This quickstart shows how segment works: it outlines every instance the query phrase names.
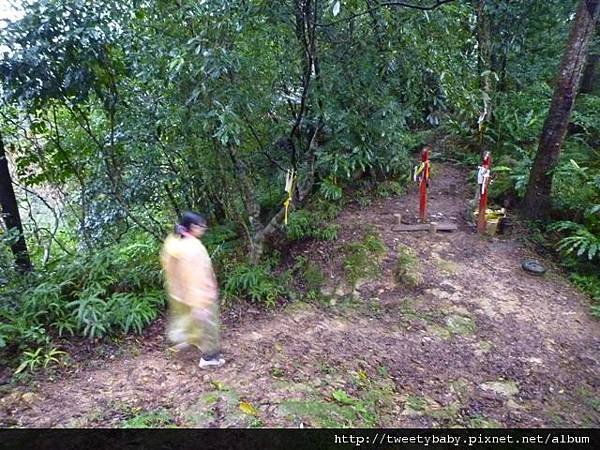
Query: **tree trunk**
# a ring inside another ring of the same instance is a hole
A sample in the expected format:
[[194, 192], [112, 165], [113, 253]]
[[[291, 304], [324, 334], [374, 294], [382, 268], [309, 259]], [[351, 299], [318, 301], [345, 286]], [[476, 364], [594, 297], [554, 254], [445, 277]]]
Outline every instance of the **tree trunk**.
[[531, 219], [546, 219], [551, 207], [552, 172], [558, 163], [561, 146], [563, 142], [577, 92], [578, 86], [582, 76], [589, 45], [594, 33], [596, 24], [600, 10], [600, 0], [581, 0], [571, 30], [567, 45], [563, 55], [550, 108], [541, 134], [537, 153], [531, 170], [529, 182], [524, 204], [526, 216]]
[[0, 131], [0, 206], [4, 222], [8, 231], [16, 229], [18, 233], [18, 238], [15, 243], [11, 245], [11, 249], [14, 255], [17, 267], [23, 272], [29, 272], [32, 268], [25, 239], [21, 220], [9, 170], [7, 157], [4, 146], [3, 137]]
[[492, 65], [491, 47], [490, 24], [489, 18], [485, 11], [486, 5], [486, 0], [475, 0], [476, 13], [477, 17], [477, 33], [478, 55], [478, 67], [480, 79], [480, 88], [483, 95], [484, 109], [478, 120], [479, 148], [480, 153], [483, 157], [484, 151], [483, 138], [487, 124], [491, 123], [492, 115], [492, 98], [494, 89], [491, 75]]
[[[489, 71], [491, 71], [492, 65], [490, 27], [490, 22], [485, 10], [486, 4], [486, 0], [477, 0], [476, 9], [477, 7], [477, 32], [478, 54], [478, 67], [480, 75], [480, 87], [486, 94], [491, 95], [492, 91], [492, 83]], [[487, 113], [491, 115], [491, 111]]]
[[600, 55], [596, 54], [589, 56], [585, 70], [583, 76], [580, 92], [583, 93], [592, 93], [600, 87], [600, 85], [598, 82], [598, 65], [600, 62]]

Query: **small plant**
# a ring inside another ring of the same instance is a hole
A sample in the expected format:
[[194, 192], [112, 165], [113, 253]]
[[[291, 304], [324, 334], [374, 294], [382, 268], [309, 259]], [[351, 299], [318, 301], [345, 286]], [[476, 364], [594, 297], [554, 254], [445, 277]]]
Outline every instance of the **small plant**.
[[172, 417], [164, 410], [160, 410], [158, 411], [148, 411], [139, 413], [121, 423], [121, 428], [175, 428], [174, 421]]
[[293, 240], [299, 240], [305, 238], [312, 238], [325, 241], [331, 241], [337, 239], [337, 234], [339, 229], [339, 225], [333, 224], [325, 224], [318, 216], [318, 214], [312, 213], [306, 210], [294, 211], [290, 216], [290, 219], [288, 223], [287, 230], [288, 237]]
[[329, 201], [322, 198], [317, 198], [312, 205], [316, 214], [323, 222], [335, 220], [342, 211], [343, 203], [339, 201]]
[[561, 221], [550, 226], [549, 230], [560, 231], [569, 231], [570, 235], [560, 240], [557, 246], [558, 250], [566, 254], [570, 254], [575, 253], [577, 257], [586, 255], [588, 260], [593, 260], [596, 256], [600, 257], [600, 236], [594, 234], [583, 225], [569, 221]]
[[226, 297], [231, 297], [246, 298], [255, 303], [263, 303], [270, 307], [274, 306], [277, 300], [284, 292], [283, 288], [276, 278], [271, 272], [269, 267], [264, 264], [260, 265], [254, 265], [247, 263], [240, 263], [233, 266], [232, 270], [227, 275], [227, 281], [224, 289]]
[[354, 405], [358, 403], [358, 400], [354, 398], [349, 395], [344, 391], [340, 389], [336, 389], [332, 394], [332, 398], [336, 401], [342, 405]]
[[600, 277], [593, 274], [586, 274], [588, 275], [573, 273], [570, 278], [572, 282], [585, 292], [592, 298], [591, 313], [593, 316], [600, 318]]
[[296, 260], [292, 272], [298, 274], [300, 278], [304, 281], [308, 292], [307, 296], [312, 297], [316, 296], [324, 281], [324, 277], [322, 271], [318, 265], [309, 260], [309, 258], [305, 256], [299, 256]]
[[343, 193], [341, 188], [337, 182], [336, 178], [333, 176], [329, 176], [320, 183], [320, 187], [319, 191], [322, 196], [326, 199], [332, 201], [336, 201], [341, 199]]
[[67, 353], [54, 347], [51, 347], [46, 350], [44, 347], [40, 347], [33, 351], [25, 351], [22, 356], [21, 363], [15, 371], [15, 374], [19, 374], [27, 368], [31, 373], [41, 367], [46, 368], [52, 363], [61, 364], [61, 358], [67, 355]]
[[361, 208], [365, 208], [371, 205], [372, 201], [371, 197], [367, 191], [361, 190], [356, 192], [356, 196], [355, 199]]
[[382, 182], [377, 185], [377, 193], [380, 197], [387, 198], [398, 196], [402, 195], [404, 191], [404, 188], [402, 184], [396, 181], [387, 180]]
[[282, 368], [278, 367], [272, 367], [270, 371], [270, 373], [273, 378], [280, 379], [285, 377], [285, 372]]
[[373, 230], [369, 230], [364, 236], [361, 241], [348, 244], [344, 246], [343, 250], [345, 257], [343, 265], [347, 280], [352, 286], [356, 286], [359, 280], [375, 276], [378, 274], [380, 261], [386, 251], [386, 247], [377, 232]]
[[397, 281], [405, 284], [411, 287], [415, 287], [419, 285], [423, 282], [423, 278], [420, 272], [420, 265], [416, 254], [413, 249], [403, 244], [399, 244], [397, 248], [397, 260], [394, 272], [395, 277]]

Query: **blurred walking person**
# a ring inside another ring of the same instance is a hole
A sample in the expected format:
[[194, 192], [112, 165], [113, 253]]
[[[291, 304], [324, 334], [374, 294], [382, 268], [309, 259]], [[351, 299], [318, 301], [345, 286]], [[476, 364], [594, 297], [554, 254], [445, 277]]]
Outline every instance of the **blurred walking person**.
[[200, 368], [217, 367], [223, 365], [225, 361], [221, 356], [218, 293], [218, 286], [209, 255], [200, 238], [205, 232], [207, 228], [206, 220], [199, 214], [192, 212], [186, 212], [182, 216], [173, 233], [166, 238], [161, 253], [161, 262], [165, 274], [166, 286], [169, 297], [169, 310], [168, 339], [174, 343], [177, 350], [191, 345], [198, 347], [203, 353], [199, 364]]

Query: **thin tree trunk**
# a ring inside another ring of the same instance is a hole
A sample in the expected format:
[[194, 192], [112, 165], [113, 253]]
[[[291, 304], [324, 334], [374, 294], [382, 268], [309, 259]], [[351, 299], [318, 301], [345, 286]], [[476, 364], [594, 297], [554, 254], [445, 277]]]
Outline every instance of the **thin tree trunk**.
[[484, 110], [480, 116], [478, 121], [479, 137], [479, 150], [482, 156], [484, 152], [483, 143], [483, 138], [487, 124], [491, 122], [492, 116], [492, 98], [494, 89], [491, 77], [492, 62], [491, 51], [490, 21], [486, 11], [486, 0], [475, 0], [476, 4], [477, 26], [478, 60], [478, 67], [480, 79], [480, 88], [483, 94], [484, 106]]
[[32, 268], [31, 263], [27, 248], [17, 202], [12, 183], [12, 181], [8, 166], [8, 162], [2, 135], [0, 131], [0, 206], [5, 225], [8, 231], [16, 229], [18, 233], [18, 237], [15, 243], [11, 245], [11, 249], [14, 255], [17, 267], [23, 272], [29, 272]]
[[[486, 8], [486, 0], [477, 0], [477, 31], [478, 53], [478, 65], [480, 76], [480, 87], [486, 94], [490, 95], [492, 91], [492, 84], [490, 74], [485, 72], [490, 72], [492, 65], [491, 49], [490, 34], [490, 22], [485, 10]], [[484, 75], [480, 74], [487, 73]]]
[[551, 208], [552, 172], [558, 164], [561, 148], [565, 135], [580, 81], [584, 70], [586, 57], [591, 39], [594, 35], [595, 27], [600, 11], [600, 0], [581, 0], [577, 10], [565, 51], [564, 52], [550, 108], [541, 134], [537, 153], [531, 170], [529, 182], [524, 204], [524, 211], [526, 216], [531, 219], [546, 219]]
[[583, 93], [591, 93], [600, 87], [598, 76], [598, 66], [600, 62], [600, 55], [596, 54], [588, 56], [588, 60], [583, 76], [580, 92]]

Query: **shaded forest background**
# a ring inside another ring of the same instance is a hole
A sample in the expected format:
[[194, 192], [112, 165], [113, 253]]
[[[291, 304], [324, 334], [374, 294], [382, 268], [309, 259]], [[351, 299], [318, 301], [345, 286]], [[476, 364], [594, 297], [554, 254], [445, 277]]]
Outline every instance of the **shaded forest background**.
[[[490, 193], [493, 202], [515, 214], [524, 203], [522, 218], [530, 220], [531, 238], [561, 261], [575, 282], [592, 297], [592, 313], [600, 316], [600, 38], [597, 29], [598, 1], [559, 0], [386, 2], [375, 0], [132, 1], [38, 0], [23, 2], [24, 16], [0, 29], [1, 76], [0, 141], [5, 171], [1, 176], [3, 224], [0, 233], [0, 351], [31, 366], [50, 363], [60, 354], [53, 342], [59, 336], [98, 338], [117, 333], [139, 332], [157, 317], [165, 303], [157, 252], [180, 212], [190, 209], [206, 213], [212, 227], [204, 240], [215, 262], [225, 303], [243, 300], [273, 306], [289, 297], [290, 279], [299, 277], [318, 285], [318, 273], [305, 261], [282, 273], [279, 267], [282, 250], [296, 240], [336, 240], [337, 228], [331, 222], [347, 203], [376, 195], [402, 195], [409, 183], [416, 153], [424, 143], [433, 143], [436, 156], [472, 167], [474, 175], [482, 150], [492, 151], [495, 177]], [[577, 53], [581, 82], [559, 96], [574, 103], [574, 110], [562, 108], [566, 134], [554, 165], [536, 171], [550, 190], [542, 206], [533, 194], [540, 185], [530, 181], [531, 166], [551, 160], [541, 151], [553, 95], [562, 85], [569, 49]], [[289, 221], [284, 225], [285, 177], [288, 170], [296, 171]], [[585, 18], [587, 28], [572, 26]]]

